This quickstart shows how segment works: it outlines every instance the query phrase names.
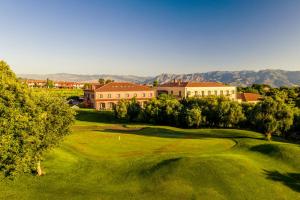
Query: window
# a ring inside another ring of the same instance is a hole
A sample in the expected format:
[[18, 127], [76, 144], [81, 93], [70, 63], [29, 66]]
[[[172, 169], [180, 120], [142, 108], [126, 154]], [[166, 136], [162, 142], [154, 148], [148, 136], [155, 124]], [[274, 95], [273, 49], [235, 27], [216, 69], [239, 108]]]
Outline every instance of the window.
[[107, 98], [111, 98], [111, 94], [106, 95], [109, 97]]
[[227, 89], [226, 94], [229, 95], [229, 90], [228, 91]]
[[173, 90], [171, 90], [171, 95], [173, 95]]
[[187, 94], [189, 97], [191, 95], [191, 91], [188, 91]]
[[153, 94], [151, 93], [149, 93], [149, 97], [152, 97]]
[[232, 90], [232, 94], [235, 94], [235, 90]]
[[181, 91], [179, 91], [179, 97], [183, 96], [182, 95]]
[[137, 97], [137, 94], [135, 92], [134, 97]]
[[100, 93], [99, 98], [103, 98], [103, 94], [101, 94]]
[[118, 99], [119, 98], [122, 96], [119, 94], [116, 95]]
[[146, 97], [146, 93], [143, 93], [143, 97]]
[[221, 90], [220, 93], [220, 95], [223, 95], [223, 90]]
[[208, 91], [208, 96], [212, 95], [211, 94], [211, 91]]
[[195, 96], [198, 96], [198, 91], [195, 91]]
[[202, 96], [205, 96], [205, 92], [203, 90], [202, 92]]
[[215, 94], [217, 97], [218, 92], [217, 94], [217, 90], [215, 90], [214, 92], [214, 96]]
[[128, 98], [131, 96], [127, 93], [126, 96]]

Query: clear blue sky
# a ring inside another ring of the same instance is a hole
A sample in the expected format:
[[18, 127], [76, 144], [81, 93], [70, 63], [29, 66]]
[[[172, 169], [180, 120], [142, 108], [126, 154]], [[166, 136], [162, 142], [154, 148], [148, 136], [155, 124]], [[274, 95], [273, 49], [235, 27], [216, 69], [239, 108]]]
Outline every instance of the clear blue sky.
[[203, 72], [215, 70], [254, 70], [270, 68], [293, 70], [300, 70], [300, 0], [200, 0], [196, 1], [182, 0], [99, 0], [95, 1], [81, 0], [0, 0], [1, 15], [0, 20], [1, 27], [0, 40], [0, 59], [6, 60], [17, 73], [56, 73], [63, 72], [85, 74], [116, 74], [155, 75], [163, 72], [172, 73], [180, 73]]

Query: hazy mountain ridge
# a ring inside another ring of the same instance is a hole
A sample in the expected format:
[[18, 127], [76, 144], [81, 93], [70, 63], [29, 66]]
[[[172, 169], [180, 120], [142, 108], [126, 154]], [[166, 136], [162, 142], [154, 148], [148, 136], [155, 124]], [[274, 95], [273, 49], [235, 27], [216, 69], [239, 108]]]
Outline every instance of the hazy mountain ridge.
[[117, 81], [122, 81], [135, 82], [140, 83], [152, 78], [153, 77], [146, 77], [130, 75], [110, 75], [106, 74], [92, 75], [85, 75], [73, 74], [63, 73], [59, 73], [57, 74], [20, 74], [18, 75], [19, 77], [27, 79], [44, 80], [48, 78], [55, 81], [65, 81], [84, 82], [98, 82], [98, 79], [102, 78], [105, 79], [111, 79]]
[[274, 87], [287, 86], [300, 86], [300, 71], [271, 70], [249, 71], [215, 71], [203, 73], [179, 74], [169, 74], [165, 73], [154, 77], [148, 77], [129, 75], [108, 75], [104, 74], [98, 75], [83, 75], [62, 73], [58, 74], [48, 74], [44, 75], [26, 74], [20, 74], [19, 77], [30, 79], [44, 79], [48, 78], [52, 80], [68, 81], [91, 82], [96, 82], [100, 78], [108, 79], [112, 79], [116, 81], [126, 81], [140, 83], [146, 83], [151, 84], [154, 80], [158, 80], [160, 84], [171, 81], [175, 79], [180, 79], [183, 81], [214, 81], [227, 83], [233, 85], [241, 86], [245, 86], [250, 85], [254, 83], [263, 84], [261, 83], [268, 84]]
[[245, 86], [250, 85], [254, 83], [263, 84], [268, 84], [274, 87], [287, 86], [300, 86], [300, 71], [295, 71], [273, 70], [262, 70], [258, 71], [215, 71], [203, 73], [181, 74], [162, 74], [156, 77], [149, 81], [149, 83], [155, 81], [153, 80], [157, 80], [161, 83], [165, 83], [174, 79], [180, 79], [183, 81], [214, 81], [227, 83], [232, 85], [241, 86]]

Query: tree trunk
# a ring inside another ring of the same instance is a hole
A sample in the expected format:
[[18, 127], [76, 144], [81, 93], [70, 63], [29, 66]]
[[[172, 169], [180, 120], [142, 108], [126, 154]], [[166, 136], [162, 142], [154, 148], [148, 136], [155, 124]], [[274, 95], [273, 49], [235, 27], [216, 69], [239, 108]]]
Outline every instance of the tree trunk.
[[266, 139], [269, 141], [271, 141], [272, 133], [266, 133]]
[[38, 176], [42, 176], [43, 174], [41, 166], [41, 162], [39, 161], [38, 160], [37, 167], [37, 174]]

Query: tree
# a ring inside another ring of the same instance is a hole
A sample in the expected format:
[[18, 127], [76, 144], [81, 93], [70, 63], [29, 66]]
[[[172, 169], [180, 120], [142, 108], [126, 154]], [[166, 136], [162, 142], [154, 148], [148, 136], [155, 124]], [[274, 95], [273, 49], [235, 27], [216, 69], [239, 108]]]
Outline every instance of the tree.
[[56, 146], [61, 142], [64, 137], [70, 133], [70, 126], [74, 120], [75, 111], [71, 109], [64, 99], [59, 97], [53, 97], [46, 93], [39, 93], [35, 95], [35, 102], [38, 110], [37, 111], [38, 115], [36, 121], [38, 126], [36, 130], [38, 130], [37, 134], [32, 139], [30, 149], [33, 153], [32, 156], [34, 160], [34, 163], [37, 163], [37, 172], [39, 176], [43, 174], [40, 164], [41, 159], [43, 158], [43, 154], [48, 150]]
[[240, 122], [244, 120], [245, 117], [240, 104], [236, 102], [230, 101], [232, 100], [222, 98], [218, 98], [218, 102], [216, 110], [217, 111], [218, 121], [219, 124], [217, 125], [220, 127], [236, 127]]
[[98, 79], [99, 84], [104, 85], [105, 83], [105, 79], [101, 78]]
[[277, 133], [278, 135], [280, 134], [284, 134], [290, 128], [293, 123], [293, 113], [290, 107], [285, 104], [282, 100], [277, 100], [277, 101], [269, 97], [268, 97], [263, 100], [264, 101], [257, 103], [253, 111], [254, 117], [254, 125], [257, 129], [262, 131], [266, 136], [267, 140], [271, 140], [272, 134]]
[[253, 123], [252, 123], [254, 119], [254, 115], [253, 111], [255, 107], [255, 104], [251, 103], [242, 103], [242, 109], [245, 117], [243, 121], [242, 122], [242, 127], [247, 128], [253, 128]]
[[113, 82], [114, 82], [114, 80], [108, 79], [105, 81], [105, 85], [106, 84]]
[[182, 109], [180, 116], [181, 122], [183, 126], [189, 127], [193, 127], [198, 128], [201, 122], [202, 118], [201, 113], [201, 109], [200, 111], [199, 107], [195, 107], [191, 109]]
[[178, 125], [180, 111], [182, 106], [179, 101], [175, 98], [171, 96], [165, 94], [161, 94], [157, 99], [153, 99], [146, 104], [144, 111], [144, 117], [147, 122], [155, 123], [159, 124]]
[[128, 104], [127, 111], [128, 119], [131, 121], [138, 121], [139, 117], [141, 114], [141, 110], [142, 110], [140, 105], [136, 100], [134, 97]]
[[42, 173], [40, 166], [40, 162], [45, 152], [59, 143], [65, 135], [70, 133], [70, 126], [74, 119], [74, 112], [63, 99], [55, 98], [39, 93], [32, 93], [27, 86], [18, 81], [15, 75], [4, 61], [0, 61], [0, 136], [0, 170], [3, 171], [6, 176], [14, 175], [25, 172], [35, 172], [41, 175]]
[[127, 110], [129, 102], [125, 100], [124, 101], [123, 99], [119, 101], [117, 105], [114, 106], [114, 109], [115, 117], [119, 119], [124, 119], [126, 118], [128, 113], [127, 112], [128, 108]]
[[188, 109], [191, 109], [195, 107], [199, 107], [201, 111], [202, 119], [202, 124], [211, 127], [236, 127], [239, 123], [243, 121], [245, 117], [244, 116], [241, 105], [239, 103], [231, 101], [230, 99], [223, 97], [207, 97], [203, 98], [189, 98], [180, 102]]
[[159, 84], [158, 80], [154, 80], [153, 85], [153, 87], [157, 87]]
[[51, 80], [47, 78], [45, 86], [47, 88], [53, 88], [54, 86], [54, 81]]

